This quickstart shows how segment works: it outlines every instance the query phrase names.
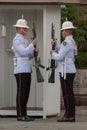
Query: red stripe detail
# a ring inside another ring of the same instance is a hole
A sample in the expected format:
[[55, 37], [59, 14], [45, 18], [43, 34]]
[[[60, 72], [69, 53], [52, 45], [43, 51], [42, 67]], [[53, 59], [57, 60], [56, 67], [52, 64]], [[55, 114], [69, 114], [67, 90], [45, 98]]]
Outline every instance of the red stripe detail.
[[64, 80], [64, 85], [66, 98], [66, 103], [67, 109], [66, 107], [67, 111], [66, 115], [67, 114], [68, 117], [69, 115], [69, 99], [68, 101], [69, 98], [68, 97], [66, 85], [66, 80]]
[[18, 100], [18, 108], [20, 116], [21, 116], [21, 103], [20, 99], [21, 97], [20, 98], [21, 88], [21, 73], [19, 76], [19, 87]]

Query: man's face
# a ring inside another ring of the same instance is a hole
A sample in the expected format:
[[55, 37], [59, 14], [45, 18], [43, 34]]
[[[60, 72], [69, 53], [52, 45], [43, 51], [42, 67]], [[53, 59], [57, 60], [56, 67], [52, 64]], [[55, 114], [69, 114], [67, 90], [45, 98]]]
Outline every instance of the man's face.
[[28, 30], [27, 28], [19, 28], [21, 29], [21, 33], [22, 35], [26, 35]]
[[66, 30], [62, 30], [62, 37], [65, 38], [66, 36]]
[[62, 30], [62, 37], [65, 38], [67, 36], [72, 35], [73, 31], [72, 29], [64, 29], [66, 30]]

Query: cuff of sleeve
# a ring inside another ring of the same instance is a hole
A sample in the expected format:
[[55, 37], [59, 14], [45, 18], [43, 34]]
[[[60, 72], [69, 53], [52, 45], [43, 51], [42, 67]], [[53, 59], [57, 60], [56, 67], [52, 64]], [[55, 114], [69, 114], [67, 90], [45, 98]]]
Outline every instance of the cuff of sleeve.
[[30, 45], [34, 51], [34, 46], [32, 42]]
[[55, 57], [55, 53], [56, 55], [55, 51], [52, 55], [52, 59], [56, 58]]

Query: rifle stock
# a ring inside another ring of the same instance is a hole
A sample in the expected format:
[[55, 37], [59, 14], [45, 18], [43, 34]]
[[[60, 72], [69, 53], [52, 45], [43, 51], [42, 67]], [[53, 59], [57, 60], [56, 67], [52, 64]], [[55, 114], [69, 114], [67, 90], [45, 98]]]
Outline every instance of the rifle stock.
[[41, 73], [39, 68], [36, 68], [37, 81], [37, 82], [41, 83], [39, 82], [44, 82], [44, 80]]
[[[39, 67], [44, 68], [45, 68], [42, 64], [41, 66], [40, 59], [40, 57], [38, 61], [38, 57], [38, 52], [37, 52], [34, 50], [35, 63], [34, 67], [35, 65], [36, 70], [37, 82], [40, 82], [38, 83], [43, 82], [44, 82], [44, 80], [39, 68]], [[33, 36], [33, 41], [36, 37], [36, 32], [34, 22], [33, 24], [33, 30], [32, 28]], [[36, 48], [36, 45], [33, 47]]]

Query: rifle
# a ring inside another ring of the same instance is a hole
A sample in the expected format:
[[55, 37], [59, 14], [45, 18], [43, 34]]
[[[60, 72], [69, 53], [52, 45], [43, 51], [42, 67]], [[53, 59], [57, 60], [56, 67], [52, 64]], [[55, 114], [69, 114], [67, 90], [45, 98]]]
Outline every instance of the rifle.
[[[51, 69], [51, 73], [48, 80], [49, 83], [55, 83], [55, 60], [53, 59], [51, 59], [51, 63], [50, 67], [47, 67], [46, 69], [47, 71]], [[51, 31], [51, 37], [54, 41], [55, 40], [54, 35], [55, 32], [54, 27], [52, 22]], [[56, 44], [52, 45], [52, 50], [55, 50], [55, 45]]]
[[[42, 65], [41, 64], [40, 58], [38, 58], [38, 52], [37, 52], [34, 50], [35, 64], [36, 65], [34, 65], [36, 69], [37, 81], [38, 82], [44, 82], [44, 80], [39, 68], [40, 67], [44, 69], [45, 67]], [[33, 40], [36, 39], [36, 32], [34, 22], [33, 24], [33, 29], [32, 27], [33, 36]], [[36, 45], [34, 45], [34, 48], [36, 48]]]

